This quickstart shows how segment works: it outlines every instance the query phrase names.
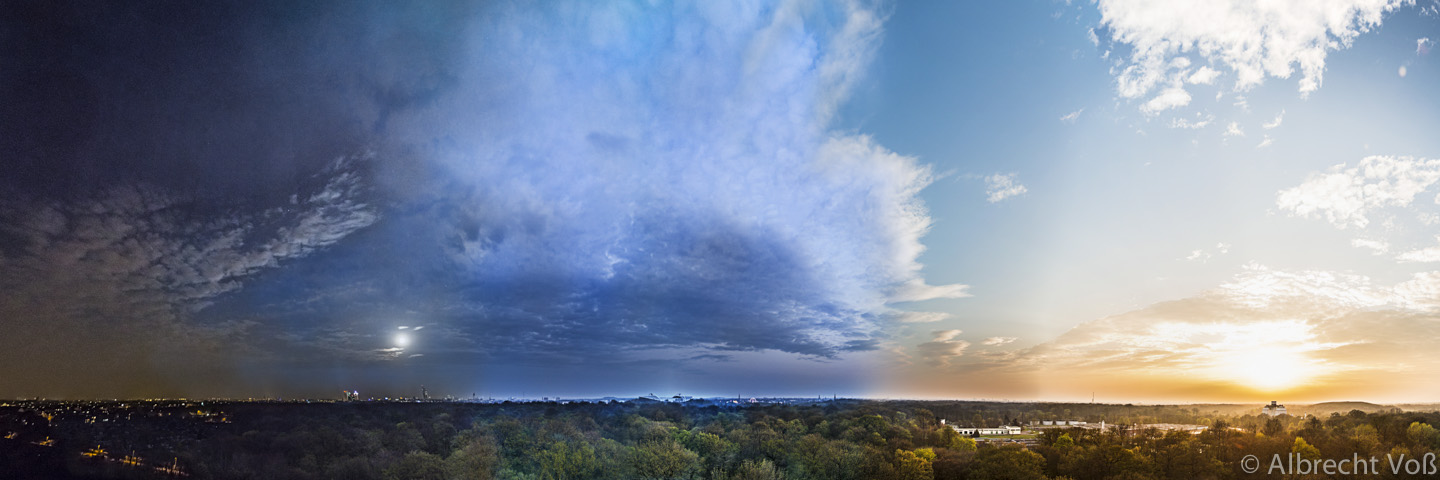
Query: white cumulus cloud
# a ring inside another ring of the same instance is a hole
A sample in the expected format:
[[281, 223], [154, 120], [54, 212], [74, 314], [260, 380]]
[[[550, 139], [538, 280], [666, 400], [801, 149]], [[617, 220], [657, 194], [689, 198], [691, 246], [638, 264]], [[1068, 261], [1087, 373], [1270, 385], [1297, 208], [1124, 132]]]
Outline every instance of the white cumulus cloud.
[[1351, 246], [1358, 248], [1365, 248], [1370, 250], [1377, 255], [1386, 253], [1389, 249], [1389, 243], [1381, 240], [1363, 239], [1358, 238], [1351, 241]]
[[1357, 166], [1336, 165], [1323, 173], [1314, 173], [1298, 186], [1277, 193], [1277, 205], [1283, 210], [1304, 218], [1322, 217], [1339, 228], [1354, 227], [1365, 228], [1369, 222], [1368, 214], [1379, 208], [1409, 206], [1416, 197], [1440, 180], [1440, 160], [1407, 157], [1372, 156], [1364, 158]]
[[1184, 106], [1189, 104], [1192, 99], [1191, 95], [1185, 90], [1177, 85], [1164, 90], [1141, 106], [1141, 110], [1146, 113], [1153, 114], [1166, 110]]
[[1208, 66], [1202, 66], [1187, 78], [1186, 82], [1193, 84], [1210, 84], [1221, 75], [1221, 72]]
[[1321, 86], [1327, 53], [1348, 47], [1355, 37], [1380, 25], [1384, 14], [1408, 2], [1404, 0], [1336, 0], [1322, 1], [1288, 0], [1257, 2], [1245, 0], [1183, 0], [1171, 1], [1131, 0], [1098, 0], [1099, 11], [1113, 41], [1131, 47], [1131, 52], [1116, 71], [1118, 93], [1124, 98], [1140, 98], [1163, 86], [1167, 90], [1141, 107], [1148, 112], [1184, 105], [1180, 99], [1189, 97], [1175, 85], [1186, 79], [1213, 81], [1218, 74], [1209, 74], [1210, 66], [1192, 71], [1190, 57], [1196, 57], [1233, 74], [1233, 89], [1242, 91], [1261, 84], [1268, 77], [1287, 79], [1299, 70], [1298, 89], [1303, 97]]
[[[1396, 256], [1396, 260], [1405, 263], [1429, 263], [1440, 262], [1440, 246], [1433, 246], [1424, 248], [1407, 251]], [[1439, 236], [1436, 240], [1440, 240]]]

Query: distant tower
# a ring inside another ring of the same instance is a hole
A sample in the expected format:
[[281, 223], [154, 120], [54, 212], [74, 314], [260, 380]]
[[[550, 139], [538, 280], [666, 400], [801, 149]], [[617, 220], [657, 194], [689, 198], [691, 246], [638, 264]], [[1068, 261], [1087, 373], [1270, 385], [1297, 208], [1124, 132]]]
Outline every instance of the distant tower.
[[428, 390], [422, 384], [422, 397], [423, 399], [428, 401], [429, 399]]

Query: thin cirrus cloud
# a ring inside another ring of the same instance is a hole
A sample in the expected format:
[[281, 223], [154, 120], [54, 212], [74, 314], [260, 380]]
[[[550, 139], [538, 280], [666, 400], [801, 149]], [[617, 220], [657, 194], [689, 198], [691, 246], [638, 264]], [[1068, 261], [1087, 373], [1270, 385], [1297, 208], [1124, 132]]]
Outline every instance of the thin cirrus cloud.
[[996, 203], [1015, 196], [1021, 195], [1028, 192], [1027, 187], [1017, 182], [1017, 173], [1008, 173], [1004, 174], [996, 173], [985, 178], [987, 201], [991, 203]]
[[920, 356], [926, 365], [933, 367], [949, 367], [952, 361], [963, 356], [971, 344], [967, 341], [959, 339], [962, 330], [951, 330], [939, 330], [931, 332], [931, 339], [916, 346], [915, 350]]
[[1189, 261], [1208, 262], [1212, 257], [1228, 254], [1232, 245], [1222, 242], [1216, 244], [1213, 249], [1200, 249], [1192, 250], [1184, 259]]
[[[176, 370], [216, 368], [229, 357], [263, 354], [243, 343], [258, 325], [245, 318], [197, 325], [193, 315], [236, 289], [259, 272], [279, 268], [338, 242], [379, 220], [378, 210], [365, 199], [367, 187], [360, 172], [365, 156], [342, 157], [314, 176], [312, 189], [296, 193], [289, 204], [256, 212], [199, 201], [149, 186], [119, 185], [86, 199], [32, 201], [9, 198], [0, 208], [0, 230], [11, 248], [0, 263], [0, 284], [7, 293], [0, 314], [16, 322], [0, 342], [0, 359], [18, 369], [0, 382], [0, 390], [35, 389], [58, 395], [94, 395], [98, 391], [121, 392], [155, 387]], [[81, 359], [98, 359], [102, 364], [83, 363]], [[115, 368], [127, 373], [117, 377]]]
[[1262, 128], [1267, 130], [1277, 128], [1282, 125], [1285, 113], [1286, 112], [1282, 110], [1273, 120], [1262, 125]]
[[[1128, 46], [1131, 50], [1114, 72], [1120, 97], [1131, 99], [1147, 98], [1139, 108], [1149, 114], [1189, 105], [1191, 98], [1185, 84], [1210, 84], [1224, 74], [1235, 91], [1244, 91], [1261, 84], [1269, 77], [1287, 79], [1299, 71], [1298, 89], [1303, 97], [1321, 87], [1327, 52], [1347, 47], [1356, 36], [1379, 26], [1384, 14], [1407, 2], [1400, 0], [1362, 0], [1314, 2], [1300, 0], [1255, 3], [1241, 0], [1160, 2], [1136, 0], [1101, 0], [1098, 4], [1104, 26], [1114, 42]], [[1196, 60], [1207, 64], [1193, 67]]]
[[997, 346], [1004, 345], [1015, 342], [1019, 338], [1015, 337], [988, 337], [980, 343], [987, 346]]
[[1197, 116], [1196, 120], [1190, 120], [1182, 118], [1175, 118], [1171, 120], [1170, 128], [1183, 129], [1201, 129], [1207, 127], [1213, 120], [1213, 116], [1205, 116], [1201, 117]]
[[906, 311], [900, 312], [895, 315], [897, 321], [901, 323], [930, 323], [937, 322], [951, 318], [950, 314], [942, 312], [927, 312]]

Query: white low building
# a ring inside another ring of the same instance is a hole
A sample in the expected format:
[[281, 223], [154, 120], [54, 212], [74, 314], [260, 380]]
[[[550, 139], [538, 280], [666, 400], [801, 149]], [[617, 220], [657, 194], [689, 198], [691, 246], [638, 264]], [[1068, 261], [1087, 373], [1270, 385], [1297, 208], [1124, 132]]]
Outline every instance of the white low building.
[[951, 425], [949, 426], [958, 433], [967, 436], [987, 436], [1010, 435], [1019, 435], [1023, 428], [1015, 426], [1004, 426], [991, 428], [983, 427], [963, 427]]
[[1286, 407], [1277, 403], [1276, 401], [1272, 401], [1270, 405], [1262, 406], [1262, 414], [1273, 417], [1286, 414]]

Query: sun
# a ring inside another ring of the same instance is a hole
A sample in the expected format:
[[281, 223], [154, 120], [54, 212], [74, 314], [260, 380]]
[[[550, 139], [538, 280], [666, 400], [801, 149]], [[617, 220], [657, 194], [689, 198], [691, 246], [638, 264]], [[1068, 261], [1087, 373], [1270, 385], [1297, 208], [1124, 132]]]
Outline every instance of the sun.
[[1269, 348], [1261, 346], [1247, 350], [1230, 352], [1223, 369], [1236, 383], [1264, 391], [1284, 390], [1304, 384], [1314, 376], [1314, 370], [1309, 359], [1301, 352], [1284, 348]]
[[403, 348], [408, 346], [410, 342], [409, 334], [404, 333], [398, 333], [394, 338], [394, 342], [397, 347]]
[[1306, 385], [1314, 381], [1324, 370], [1324, 364], [1312, 356], [1313, 352], [1324, 349], [1328, 344], [1316, 342], [1312, 327], [1302, 320], [1287, 320], [1244, 323], [1189, 324], [1165, 324], [1157, 327], [1157, 334], [1183, 344], [1200, 346], [1191, 351], [1204, 369], [1206, 375], [1223, 382], [1264, 392], [1276, 392]]

